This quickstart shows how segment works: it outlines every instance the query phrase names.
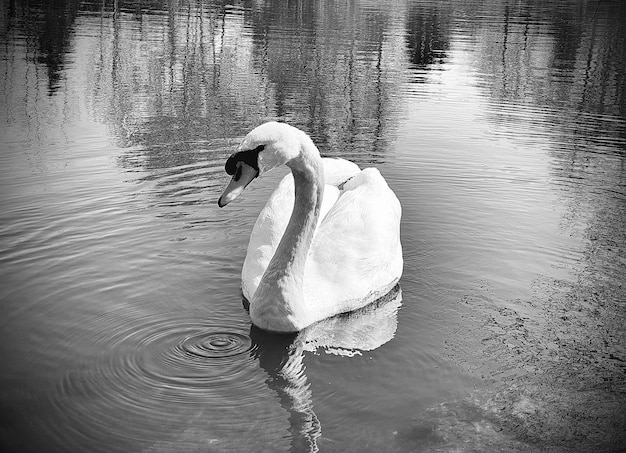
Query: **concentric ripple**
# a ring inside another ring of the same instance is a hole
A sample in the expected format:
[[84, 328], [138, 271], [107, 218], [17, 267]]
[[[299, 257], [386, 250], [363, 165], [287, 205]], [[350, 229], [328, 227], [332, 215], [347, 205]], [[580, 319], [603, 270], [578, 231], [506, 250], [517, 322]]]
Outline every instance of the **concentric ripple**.
[[155, 332], [142, 338], [139, 344], [140, 351], [126, 357], [126, 365], [129, 371], [168, 385], [177, 385], [183, 388], [203, 387], [209, 384], [215, 384], [215, 380], [219, 378], [220, 382], [232, 381], [234, 376], [238, 376], [251, 361], [252, 340], [244, 332], [216, 330], [216, 327], [190, 324], [180, 324], [171, 329]]
[[60, 383], [59, 398], [53, 402], [64, 418], [64, 427], [73, 426], [72, 440], [86, 439], [85, 443], [74, 446], [93, 448], [94, 444], [110, 445], [112, 432], [118, 444], [113, 450], [131, 450], [151, 439], [158, 438], [161, 427], [174, 426], [174, 431], [197, 429], [200, 437], [210, 430], [215, 438], [228, 438], [227, 428], [239, 423], [244, 430], [246, 422], [241, 420], [243, 414], [254, 413], [254, 423], [263, 418], [270, 426], [283, 415], [274, 413], [280, 409], [277, 404], [258, 404], [265, 397], [270, 402], [276, 398], [265, 383], [267, 376], [260, 367], [254, 353], [256, 348], [249, 335], [249, 325], [229, 326], [227, 322], [221, 325], [185, 318], [167, 318], [154, 315], [120, 322], [120, 314], [109, 313], [97, 321], [89, 339], [81, 340], [93, 342], [93, 348], [99, 351], [83, 369], [68, 372]]
[[212, 388], [221, 383], [245, 380], [246, 369], [252, 364], [251, 354], [253, 347], [252, 341], [248, 333], [243, 330], [248, 326], [234, 327], [213, 324], [195, 320], [171, 318], [165, 319], [157, 319], [153, 316], [123, 323], [114, 327], [113, 314], [100, 319], [98, 325], [102, 328], [92, 338], [100, 352], [96, 364], [100, 377], [107, 376], [111, 385], [123, 385], [125, 389], [133, 380], [144, 389], [147, 383], [154, 387], [166, 385], [170, 388], [176, 388], [183, 393], [197, 387], [205, 387], [210, 383]]
[[206, 335], [202, 334], [192, 336], [187, 338], [178, 345], [181, 351], [185, 354], [202, 358], [232, 357], [249, 351], [251, 346], [251, 341], [249, 337], [238, 333], [230, 332], [214, 332]]

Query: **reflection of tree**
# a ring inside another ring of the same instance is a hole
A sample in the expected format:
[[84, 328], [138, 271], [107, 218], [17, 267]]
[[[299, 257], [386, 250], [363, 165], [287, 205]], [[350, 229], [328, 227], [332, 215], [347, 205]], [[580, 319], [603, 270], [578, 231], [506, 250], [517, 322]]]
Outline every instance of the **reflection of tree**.
[[[492, 14], [501, 19], [488, 21], [474, 31], [480, 42], [477, 61], [497, 108], [490, 110], [490, 119], [498, 123], [508, 124], [526, 122], [526, 127], [541, 139], [547, 134], [554, 148], [553, 153], [554, 175], [558, 180], [567, 182], [568, 196], [573, 197], [571, 215], [577, 216], [581, 206], [588, 206], [590, 187], [601, 187], [609, 193], [623, 194], [624, 166], [623, 142], [626, 138], [625, 109], [626, 74], [623, 70], [626, 53], [623, 25], [626, 19], [626, 10], [610, 2], [582, 6], [576, 2], [566, 2], [558, 8], [532, 8], [526, 3], [494, 2], [490, 6]], [[594, 206], [616, 203], [615, 209], [622, 209], [619, 197], [609, 197], [600, 203], [594, 202]], [[518, 109], [525, 105], [531, 108], [526, 114], [520, 115]], [[507, 105], [516, 107], [502, 108]]]
[[626, 20], [626, 10], [623, 6], [612, 3], [607, 5], [598, 5], [598, 9], [592, 14], [591, 19], [587, 13], [583, 18], [586, 22], [584, 33], [587, 39], [583, 40], [581, 47], [581, 56], [586, 54], [586, 58], [580, 58], [584, 63], [585, 70], [582, 87], [582, 96], [580, 108], [587, 112], [603, 114], [614, 114], [626, 119], [626, 74], [624, 70], [624, 61], [626, 61], [626, 42], [624, 30], [624, 24]]
[[[527, 121], [532, 129], [541, 128], [551, 134], [558, 149], [554, 154], [560, 178], [580, 178], [580, 170], [593, 166], [600, 168], [613, 163], [600, 163], [597, 159], [612, 161], [614, 157], [603, 154], [609, 148], [620, 150], [626, 135], [626, 129], [622, 120], [626, 118], [626, 73], [623, 69], [626, 53], [623, 25], [626, 19], [626, 9], [612, 2], [605, 2], [581, 6], [577, 2], [565, 3], [558, 8], [531, 9], [527, 4], [492, 2], [492, 14], [502, 18], [493, 22], [498, 26], [487, 23], [476, 33], [481, 43], [477, 62], [486, 78], [492, 96], [497, 104], [534, 105], [537, 109], [534, 115], [518, 115], [511, 109], [493, 109], [493, 118], [496, 122]], [[618, 194], [622, 176], [614, 181]], [[600, 150], [599, 154], [588, 154], [591, 147]], [[590, 176], [594, 173], [583, 171]]]
[[427, 69], [431, 65], [444, 62], [446, 57], [446, 52], [449, 48], [450, 30], [450, 12], [440, 4], [437, 8], [432, 4], [423, 5], [418, 3], [411, 5], [407, 19], [407, 44], [409, 52], [409, 60], [416, 68], [423, 69]]
[[251, 9], [192, 2], [169, 7], [165, 14], [131, 14], [119, 3], [108, 5], [101, 11], [99, 51], [88, 78], [93, 81], [92, 111], [110, 125], [121, 146], [136, 147], [123, 160], [124, 164], [155, 168], [191, 163], [194, 143], [213, 139], [238, 137], [265, 119], [276, 118], [296, 123], [309, 131], [327, 154], [341, 154], [351, 150], [361, 150], [354, 158], [363, 162], [374, 160], [372, 154], [381, 154], [380, 138], [386, 136], [395, 116], [392, 96], [401, 78], [396, 68], [402, 49], [390, 41], [398, 34], [387, 34], [389, 14], [366, 14], [357, 7], [343, 8], [333, 2], [309, 2], [298, 3], [278, 2]]
[[149, 168], [161, 168], [193, 162], [193, 153], [186, 162], [185, 153], [197, 142], [240, 135], [258, 122], [259, 113], [249, 111], [249, 104], [258, 105], [263, 93], [263, 84], [248, 67], [246, 41], [241, 32], [242, 18], [240, 14], [231, 14], [223, 7], [209, 7], [201, 3], [191, 3], [156, 14], [130, 15], [121, 8], [111, 12], [102, 10], [95, 60], [88, 70], [87, 76], [91, 86], [90, 101], [94, 115], [111, 126], [114, 135], [122, 146], [140, 146], [143, 160], [137, 155], [131, 155], [124, 162]]
[[277, 116], [294, 123], [311, 133], [323, 153], [345, 155], [354, 150], [362, 154], [349, 157], [362, 162], [371, 161], [382, 146], [379, 141], [391, 129], [395, 116], [393, 95], [401, 81], [397, 64], [401, 48], [391, 42], [399, 36], [390, 32], [392, 14], [379, 11], [366, 12], [359, 3], [347, 7], [333, 2], [301, 2], [297, 4], [279, 1], [273, 1], [250, 19], [254, 33], [255, 66], [260, 73], [265, 74], [275, 91]]
[[[90, 113], [108, 126], [116, 143], [129, 151], [119, 159], [122, 165], [149, 169], [180, 168], [198, 163], [197, 146], [217, 148], [209, 160], [216, 165], [225, 153], [225, 145], [266, 119], [280, 119], [297, 124], [309, 132], [326, 155], [342, 155], [364, 164], [384, 159], [387, 140], [401, 106], [396, 95], [403, 78], [402, 69], [404, 62], [403, 9], [381, 10], [377, 4], [358, 3], [347, 6], [333, 1], [272, 2], [235, 7], [226, 2], [104, 0], [96, 3], [68, 0], [64, 2], [33, 4], [12, 13], [41, 36], [42, 50], [37, 51], [48, 64], [51, 91], [56, 87], [71, 43], [77, 82], [86, 85], [86, 100]], [[82, 32], [71, 42], [71, 27], [78, 16]], [[27, 18], [31, 17], [46, 17], [45, 24]], [[64, 20], [51, 20], [60, 14]]]
[[[626, 43], [624, 39], [623, 24], [626, 17], [626, 10], [613, 2], [603, 2], [582, 6], [577, 2], [566, 2], [558, 8], [532, 8], [528, 3], [498, 2], [489, 3], [490, 12], [489, 19], [471, 32], [478, 35], [479, 49], [476, 53], [478, 65], [489, 83], [492, 95], [497, 101], [532, 102], [542, 107], [585, 114], [610, 114], [624, 117], [626, 106], [626, 76], [623, 70], [623, 63], [626, 57]], [[567, 118], [577, 123], [577, 117]]]
[[36, 63], [46, 66], [48, 78], [48, 92], [52, 95], [58, 90], [65, 63], [66, 55], [69, 50], [73, 24], [77, 14], [77, 1], [50, 0], [50, 1], [41, 0], [25, 2], [10, 1], [6, 13], [10, 18], [5, 23], [1, 34], [6, 34], [10, 29], [17, 26], [28, 36], [34, 38], [25, 40], [34, 56]]

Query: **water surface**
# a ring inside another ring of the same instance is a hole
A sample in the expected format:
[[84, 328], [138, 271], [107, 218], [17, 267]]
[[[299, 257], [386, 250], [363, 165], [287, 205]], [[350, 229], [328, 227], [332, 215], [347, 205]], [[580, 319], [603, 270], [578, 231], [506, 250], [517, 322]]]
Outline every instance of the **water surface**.
[[[618, 1], [505, 1], [281, 2], [112, 1], [22, 2], [2, 2], [0, 14], [0, 211], [1, 441], [4, 451], [399, 451], [617, 451], [626, 441], [625, 336], [626, 154], [626, 9]], [[401, 201], [405, 272], [396, 291], [374, 307], [316, 325], [299, 335], [277, 336], [254, 329], [241, 302], [240, 273], [253, 221], [284, 171], [254, 182], [238, 200], [221, 211], [215, 203], [228, 179], [222, 165], [250, 129], [267, 120], [284, 120], [309, 132], [324, 156], [342, 156], [362, 166], [377, 165]]]

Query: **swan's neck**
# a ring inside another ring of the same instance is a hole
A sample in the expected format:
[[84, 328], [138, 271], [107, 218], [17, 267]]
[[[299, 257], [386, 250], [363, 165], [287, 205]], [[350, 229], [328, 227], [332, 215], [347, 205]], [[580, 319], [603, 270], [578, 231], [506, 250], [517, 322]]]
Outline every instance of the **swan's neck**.
[[306, 136], [300, 155], [287, 163], [291, 170], [294, 178], [295, 194], [294, 208], [284, 234], [261, 280], [251, 303], [251, 316], [254, 324], [265, 329], [283, 331], [295, 331], [301, 328], [298, 324], [304, 321], [302, 311], [305, 307], [303, 298], [304, 276], [305, 266], [320, 212], [324, 187], [324, 176], [323, 163], [313, 142]]
[[323, 170], [321, 166], [313, 165], [309, 162], [297, 162], [292, 161], [290, 165], [294, 179], [295, 193], [295, 199], [294, 208], [287, 227], [273, 258], [270, 263], [269, 268], [283, 275], [288, 275], [300, 284], [303, 276], [306, 260], [310, 247], [319, 215], [323, 192]]

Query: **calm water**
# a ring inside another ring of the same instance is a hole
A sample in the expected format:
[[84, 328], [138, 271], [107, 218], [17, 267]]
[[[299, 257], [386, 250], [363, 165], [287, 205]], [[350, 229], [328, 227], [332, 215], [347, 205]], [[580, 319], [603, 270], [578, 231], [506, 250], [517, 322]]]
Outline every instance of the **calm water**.
[[[123, 452], [322, 451], [617, 451], [626, 444], [626, 257], [626, 9], [620, 1], [285, 1], [28, 1], [7, 0], [0, 3], [0, 352], [0, 432], [3, 451]], [[281, 174], [257, 180], [241, 198], [221, 211], [215, 203], [228, 179], [222, 164], [248, 130], [268, 119], [284, 120], [309, 132], [325, 156], [343, 156], [363, 166], [377, 165], [402, 202], [405, 269], [398, 291], [368, 310], [320, 323], [297, 336], [272, 336], [252, 328], [241, 302], [239, 279], [251, 226]]]

